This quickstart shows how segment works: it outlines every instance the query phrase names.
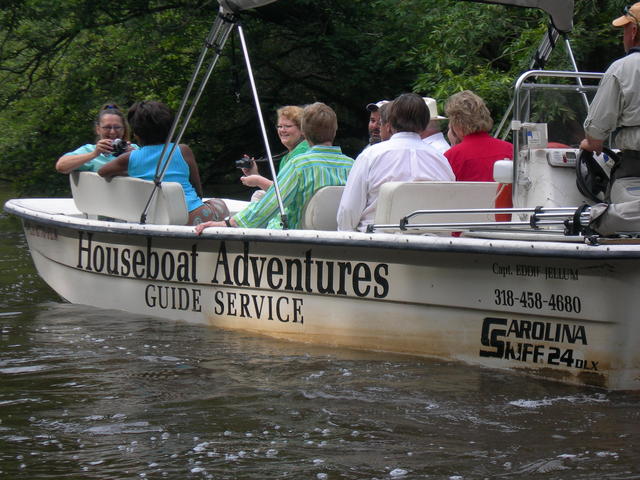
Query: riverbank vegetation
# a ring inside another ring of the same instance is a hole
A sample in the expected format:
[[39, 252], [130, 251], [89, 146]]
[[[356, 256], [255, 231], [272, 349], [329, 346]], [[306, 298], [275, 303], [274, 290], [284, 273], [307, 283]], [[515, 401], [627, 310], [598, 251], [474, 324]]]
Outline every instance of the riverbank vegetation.
[[[541, 11], [449, 0], [283, 0], [243, 14], [242, 21], [274, 154], [282, 150], [275, 133], [274, 111], [278, 106], [323, 101], [337, 110], [340, 125], [337, 142], [348, 154], [356, 155], [366, 143], [367, 103], [411, 91], [437, 98], [441, 110], [448, 95], [469, 87], [487, 100], [495, 118], [499, 118], [509, 102], [510, 85], [527, 66], [547, 25], [547, 18]], [[137, 100], [157, 99], [177, 108], [218, 7], [214, 0], [124, 0], [114, 3], [85, 0], [8, 0], [0, 13], [0, 178], [13, 182], [15, 189], [25, 195], [68, 194], [68, 178], [55, 172], [53, 165], [60, 155], [94, 139], [92, 123], [99, 105], [113, 101], [125, 108]], [[234, 37], [228, 42], [183, 140], [194, 149], [207, 194], [214, 195], [213, 184], [237, 184], [239, 173], [233, 162], [244, 153], [258, 156], [264, 153], [238, 38]], [[580, 71], [601, 71], [623, 53], [619, 30], [610, 27], [610, 21], [622, 12], [623, 2], [615, 0], [577, 0], [575, 26], [571, 38]], [[549, 68], [572, 69], [564, 49], [560, 46], [550, 59]]]

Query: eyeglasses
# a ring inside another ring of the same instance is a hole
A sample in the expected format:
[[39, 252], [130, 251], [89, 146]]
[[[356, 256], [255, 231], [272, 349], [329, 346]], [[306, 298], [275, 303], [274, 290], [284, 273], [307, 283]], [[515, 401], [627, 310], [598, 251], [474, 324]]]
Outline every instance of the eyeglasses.
[[277, 128], [278, 130], [283, 129], [290, 129], [296, 127], [296, 125], [287, 125], [281, 124], [283, 125], [277, 125]]
[[109, 131], [112, 130], [118, 132], [123, 130], [125, 128], [121, 126], [100, 126], [101, 129], [105, 131]]
[[640, 24], [639, 20], [636, 17], [630, 10], [631, 6], [628, 5], [624, 7], [623, 11], [625, 16], [629, 16], [630, 17], [634, 20], [636, 24]]

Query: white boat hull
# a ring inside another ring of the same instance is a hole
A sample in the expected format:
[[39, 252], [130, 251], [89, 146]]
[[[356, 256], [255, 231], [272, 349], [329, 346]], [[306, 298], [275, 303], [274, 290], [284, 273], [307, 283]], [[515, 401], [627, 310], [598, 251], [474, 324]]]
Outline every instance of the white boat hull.
[[4, 209], [21, 217], [36, 268], [45, 281], [61, 296], [71, 302], [269, 335], [274, 337], [317, 344], [402, 353], [454, 360], [487, 367], [516, 370], [553, 380], [613, 389], [640, 390], [639, 322], [636, 313], [639, 309], [640, 247], [633, 245], [595, 246], [572, 243], [354, 233], [228, 229], [210, 229], [197, 238], [190, 227], [138, 225], [84, 219], [69, 214], [73, 209], [67, 204], [45, 207], [42, 200], [11, 200]]

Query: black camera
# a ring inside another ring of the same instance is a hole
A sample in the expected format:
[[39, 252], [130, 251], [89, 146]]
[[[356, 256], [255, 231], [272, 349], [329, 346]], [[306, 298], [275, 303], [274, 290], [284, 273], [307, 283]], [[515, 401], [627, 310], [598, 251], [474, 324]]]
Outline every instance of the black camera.
[[235, 161], [236, 168], [251, 168], [253, 161], [255, 161], [250, 158], [244, 157], [240, 159]]
[[127, 149], [127, 143], [124, 139], [117, 138], [112, 141], [112, 155], [116, 156], [116, 157], [124, 153]]

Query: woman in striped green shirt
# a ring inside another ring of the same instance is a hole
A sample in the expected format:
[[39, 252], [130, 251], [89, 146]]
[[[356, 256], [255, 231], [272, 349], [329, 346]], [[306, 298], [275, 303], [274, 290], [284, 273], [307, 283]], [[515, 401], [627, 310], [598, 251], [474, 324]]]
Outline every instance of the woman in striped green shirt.
[[[278, 174], [277, 178], [288, 223], [288, 227], [294, 229], [299, 228], [303, 207], [316, 191], [323, 187], [345, 185], [354, 160], [342, 153], [340, 147], [332, 145], [337, 129], [337, 118], [333, 109], [323, 103], [317, 102], [304, 108], [302, 120], [302, 131], [311, 148], [307, 152], [290, 159]], [[243, 210], [232, 217], [228, 217], [222, 222], [207, 222], [196, 226], [196, 231], [199, 235], [207, 227], [282, 228], [275, 189], [272, 185], [260, 201], [252, 203]]]

